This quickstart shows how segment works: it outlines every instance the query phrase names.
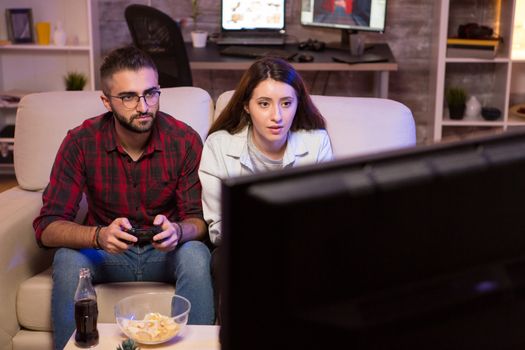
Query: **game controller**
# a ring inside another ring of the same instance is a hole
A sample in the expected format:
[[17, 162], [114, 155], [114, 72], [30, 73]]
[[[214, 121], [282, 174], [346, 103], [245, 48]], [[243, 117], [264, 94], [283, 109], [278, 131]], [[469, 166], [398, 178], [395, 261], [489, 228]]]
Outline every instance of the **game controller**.
[[[141, 228], [137, 228], [123, 229], [123, 231], [128, 233], [138, 238], [138, 242], [133, 242], [125, 241], [126, 243], [131, 244], [136, 244], [140, 246], [148, 244], [153, 242], [153, 237], [164, 230], [159, 226], [151, 226], [153, 227]], [[154, 243], [160, 243], [164, 240], [158, 240]]]
[[323, 51], [325, 48], [325, 43], [321, 41], [310, 39], [306, 41], [300, 42], [298, 46], [299, 51], [300, 50], [319, 51]]

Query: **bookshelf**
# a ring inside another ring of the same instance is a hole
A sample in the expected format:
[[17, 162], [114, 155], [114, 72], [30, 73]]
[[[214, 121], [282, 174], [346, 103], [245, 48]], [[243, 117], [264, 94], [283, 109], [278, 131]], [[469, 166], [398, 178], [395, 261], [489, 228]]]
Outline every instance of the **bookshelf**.
[[[98, 66], [99, 56], [97, 6], [98, 0], [1, 0], [0, 8], [0, 94], [9, 94], [14, 92], [18, 95], [27, 93], [57, 90], [65, 90], [63, 78], [66, 73], [72, 71], [83, 72], [88, 78], [86, 90], [94, 90], [98, 84], [96, 70]], [[4, 44], [8, 37], [4, 13], [7, 8], [31, 8], [33, 19], [33, 31], [35, 32], [34, 24], [41, 21], [51, 22], [51, 38], [55, 26], [60, 20], [67, 35], [67, 41], [65, 46], [29, 44]], [[8, 125], [15, 124], [16, 106], [0, 106], [0, 131]], [[4, 164], [0, 158], [0, 173], [13, 172], [12, 164]], [[3, 138], [0, 143], [10, 143], [11, 150], [15, 141]], [[52, 106], [43, 106], [43, 108], [52, 108]]]
[[[525, 0], [489, 0], [481, 2], [454, 0], [440, 0], [435, 3], [436, 22], [433, 30], [434, 36], [430, 78], [431, 94], [434, 98], [431, 104], [430, 123], [434, 142], [447, 138], [463, 138], [478, 133], [503, 131], [515, 127], [525, 127], [525, 118], [515, 118], [508, 111], [525, 96], [525, 83], [525, 56], [518, 59], [517, 43], [525, 49], [525, 37], [517, 28], [523, 20], [516, 17], [516, 13], [524, 13]], [[495, 34], [503, 38], [493, 58], [463, 57], [447, 53], [447, 39], [456, 36], [458, 25], [473, 22], [493, 28]], [[447, 105], [444, 100], [445, 89], [452, 86], [459, 86], [464, 88], [469, 96], [473, 95], [486, 107], [497, 107], [502, 113], [502, 117], [494, 121], [487, 121], [480, 116], [455, 120], [450, 119]]]

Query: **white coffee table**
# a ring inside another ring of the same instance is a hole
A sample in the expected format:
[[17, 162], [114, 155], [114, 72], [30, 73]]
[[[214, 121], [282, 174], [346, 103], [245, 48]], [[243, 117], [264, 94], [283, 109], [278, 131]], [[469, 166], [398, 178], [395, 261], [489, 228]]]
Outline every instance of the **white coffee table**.
[[[180, 335], [176, 337], [169, 342], [153, 346], [147, 346], [147, 348], [157, 349], [190, 350], [220, 350], [219, 335], [219, 326], [187, 325]], [[91, 349], [110, 350], [116, 350], [118, 345], [127, 338], [120, 330], [117, 324], [101, 323], [97, 325], [99, 333], [99, 344]], [[74, 344], [74, 334], [67, 344], [64, 350], [73, 349], [81, 349]]]

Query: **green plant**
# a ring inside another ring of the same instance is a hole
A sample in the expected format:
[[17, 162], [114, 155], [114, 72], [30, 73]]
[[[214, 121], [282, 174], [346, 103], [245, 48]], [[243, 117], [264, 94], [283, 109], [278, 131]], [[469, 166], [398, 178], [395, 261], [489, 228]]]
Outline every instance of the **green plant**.
[[87, 78], [85, 74], [77, 72], [68, 72], [64, 77], [64, 81], [66, 88], [66, 90], [70, 91], [71, 90], [83, 90], [83, 89], [87, 82]]
[[192, 8], [191, 17], [193, 21], [193, 30], [197, 30], [198, 28], [198, 18], [200, 15], [201, 14], [200, 11], [198, 0], [191, 0], [191, 4]]
[[117, 348], [117, 350], [138, 350], [140, 349], [136, 343], [131, 339], [129, 339], [122, 341], [122, 342]]
[[465, 104], [466, 103], [467, 95], [464, 89], [460, 87], [451, 87], [446, 90], [445, 95], [447, 103], [450, 106], [460, 106]]

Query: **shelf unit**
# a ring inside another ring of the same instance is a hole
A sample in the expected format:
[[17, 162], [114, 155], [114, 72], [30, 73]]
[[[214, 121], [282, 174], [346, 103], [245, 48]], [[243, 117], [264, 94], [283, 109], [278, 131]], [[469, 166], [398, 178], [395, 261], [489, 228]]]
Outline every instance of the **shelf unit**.
[[[4, 14], [7, 8], [32, 8], [33, 25], [41, 21], [50, 22], [52, 27], [51, 34], [52, 38], [54, 26], [60, 21], [67, 35], [67, 42], [65, 46], [29, 44], [22, 44], [0, 45], [0, 93], [8, 93], [12, 91], [29, 93], [65, 89], [63, 78], [70, 71], [82, 72], [88, 77], [85, 89], [94, 90], [99, 86], [97, 70], [99, 65], [98, 22], [97, 0], [0, 0], [0, 40], [8, 39], [6, 22]], [[5, 125], [14, 124], [16, 108], [0, 108], [0, 131]], [[12, 164], [10, 167], [0, 163], [0, 173], [12, 172]], [[43, 106], [43, 108], [54, 108], [51, 106]]]
[[[451, 137], [464, 137], [477, 132], [506, 130], [512, 127], [525, 127], [525, 119], [509, 117], [510, 105], [520, 102], [521, 96], [519, 88], [525, 89], [525, 61], [516, 55], [516, 45], [513, 46], [513, 39], [525, 40], [525, 36], [513, 38], [515, 23], [515, 15], [524, 6], [525, 0], [438, 0], [435, 4], [436, 21], [434, 31], [433, 50], [431, 66], [431, 94], [434, 98], [431, 104], [432, 119], [430, 123], [434, 142]], [[503, 38], [495, 58], [491, 59], [467, 58], [455, 58], [447, 57], [447, 37], [456, 36], [458, 25], [473, 22], [493, 28], [495, 33]], [[503, 117], [495, 121], [485, 121], [481, 116], [459, 120], [450, 120], [444, 97], [445, 89], [450, 86], [462, 86], [469, 96], [476, 96], [483, 106], [495, 107], [501, 110]], [[525, 52], [525, 41], [523, 47]]]

